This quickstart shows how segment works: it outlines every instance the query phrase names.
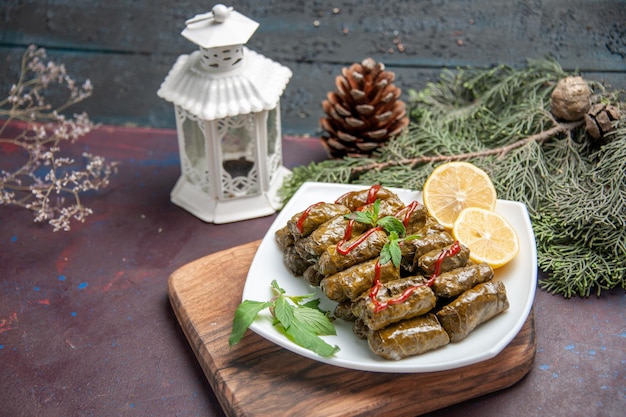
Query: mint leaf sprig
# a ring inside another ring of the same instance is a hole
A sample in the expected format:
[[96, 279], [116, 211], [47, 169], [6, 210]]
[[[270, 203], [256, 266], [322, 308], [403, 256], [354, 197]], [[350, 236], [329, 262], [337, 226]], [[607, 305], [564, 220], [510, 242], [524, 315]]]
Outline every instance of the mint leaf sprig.
[[339, 346], [332, 346], [319, 337], [325, 335], [336, 335], [335, 327], [326, 315], [318, 307], [320, 299], [312, 299], [314, 294], [295, 296], [287, 296], [284, 291], [274, 279], [271, 284], [274, 296], [271, 300], [265, 302], [245, 300], [240, 304], [235, 312], [231, 334], [229, 338], [229, 346], [233, 346], [240, 341], [251, 324], [262, 310], [269, 308], [274, 320], [273, 325], [290, 340], [298, 345], [325, 357], [332, 356], [339, 350]]
[[380, 264], [383, 265], [391, 260], [396, 268], [400, 265], [402, 255], [400, 245], [402, 242], [419, 238], [418, 234], [406, 236], [406, 228], [403, 223], [396, 216], [386, 216], [379, 219], [380, 205], [380, 199], [377, 199], [374, 203], [371, 210], [361, 211], [356, 211], [345, 215], [345, 218], [356, 221], [376, 227], [381, 227], [388, 233], [389, 241], [383, 247], [380, 254]]

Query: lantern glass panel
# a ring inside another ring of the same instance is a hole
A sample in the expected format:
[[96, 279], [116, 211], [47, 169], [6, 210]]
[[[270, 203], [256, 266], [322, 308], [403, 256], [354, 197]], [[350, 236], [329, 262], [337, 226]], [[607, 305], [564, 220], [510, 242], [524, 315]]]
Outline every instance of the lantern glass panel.
[[182, 125], [184, 144], [184, 154], [186, 161], [189, 165], [188, 170], [185, 170], [189, 180], [198, 185], [198, 175], [205, 171], [207, 165], [206, 156], [206, 143], [204, 133], [197, 122], [195, 120], [188, 118], [183, 118]]
[[278, 125], [277, 114], [277, 109], [275, 108], [268, 111], [267, 124], [267, 139], [268, 143], [267, 152], [267, 156], [270, 157], [277, 151], [276, 146], [279, 139]]
[[205, 158], [206, 153], [205, 146], [205, 140], [204, 135], [198, 124], [193, 120], [186, 118], [183, 123], [183, 130], [185, 145], [185, 152], [189, 161], [194, 168], [197, 168]]
[[223, 189], [225, 198], [256, 194], [260, 192], [257, 174], [255, 136], [255, 119], [253, 115], [235, 116], [220, 121], [222, 159], [223, 177]]
[[282, 162], [281, 136], [280, 125], [280, 111], [278, 106], [270, 111], [269, 110], [266, 124], [267, 126], [267, 153], [266, 157], [267, 163], [267, 168], [271, 182], [275, 181], [275, 177], [279, 172]]

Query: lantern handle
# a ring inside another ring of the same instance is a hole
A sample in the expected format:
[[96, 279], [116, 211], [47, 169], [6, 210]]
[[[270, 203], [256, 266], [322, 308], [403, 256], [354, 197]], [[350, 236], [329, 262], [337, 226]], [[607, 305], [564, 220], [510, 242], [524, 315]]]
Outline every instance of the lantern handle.
[[227, 7], [221, 4], [216, 4], [211, 11], [207, 13], [199, 14], [185, 21], [185, 24], [188, 25], [201, 22], [212, 19], [219, 23], [222, 23], [229, 16], [233, 9], [233, 7]]

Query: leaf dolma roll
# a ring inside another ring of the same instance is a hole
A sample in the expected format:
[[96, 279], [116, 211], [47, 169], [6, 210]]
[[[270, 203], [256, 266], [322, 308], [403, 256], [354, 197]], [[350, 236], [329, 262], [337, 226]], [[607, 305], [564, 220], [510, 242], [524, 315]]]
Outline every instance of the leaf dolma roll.
[[[378, 219], [386, 216], [394, 216], [397, 212], [405, 207], [403, 202], [398, 199], [388, 199], [386, 200], [381, 200], [379, 204]], [[363, 211], [373, 210], [373, 204], [369, 204], [361, 207], [360, 210]]]
[[[295, 243], [296, 249], [301, 255], [307, 254], [319, 257], [329, 246], [334, 245], [341, 241], [344, 237], [350, 221], [342, 215], [338, 215], [322, 224], [307, 237], [299, 240]], [[355, 221], [351, 230], [353, 236], [359, 235], [367, 229], [367, 225]]]
[[289, 246], [294, 246], [295, 240], [288, 227], [284, 226], [275, 232], [275, 240], [283, 253]]
[[452, 244], [454, 241], [453, 237], [448, 233], [444, 231], [437, 231], [429, 234], [418, 234], [418, 238], [405, 241], [402, 247], [402, 267], [409, 272], [413, 272], [417, 271], [418, 267], [419, 258], [429, 252], [435, 250], [440, 249]]
[[438, 321], [434, 314], [430, 313], [421, 316], [401, 321], [379, 330], [368, 332], [368, 343], [372, 351], [376, 354], [386, 359], [394, 360], [398, 360], [409, 356], [421, 354], [441, 347], [449, 343], [449, 337]]
[[377, 274], [377, 269], [379, 275], [378, 279], [382, 282], [392, 281], [400, 278], [399, 269], [394, 266], [392, 262], [388, 262], [378, 267], [379, 257], [363, 262], [331, 275], [327, 276], [321, 281], [320, 286], [327, 297], [332, 300], [340, 302], [347, 299], [354, 300], [365, 291], [369, 290], [373, 284]]
[[286, 266], [289, 270], [294, 276], [301, 276], [305, 271], [311, 264], [306, 260], [301, 257], [295, 250], [293, 246], [286, 249], [283, 253], [283, 259]]
[[443, 307], [437, 314], [439, 321], [448, 334], [452, 342], [457, 342], [462, 340], [473, 330], [479, 325], [485, 322], [509, 308], [509, 304], [504, 284], [500, 281], [491, 280], [475, 286], [471, 289], [464, 292], [459, 297], [449, 304]]
[[428, 216], [427, 211], [424, 205], [420, 204], [416, 201], [413, 202], [396, 212], [394, 216], [401, 220], [405, 226], [407, 235], [416, 234], [419, 230], [423, 228], [426, 223]]
[[[441, 273], [465, 266], [469, 259], [470, 250], [466, 246], [459, 244], [459, 250], [455, 253], [454, 249], [456, 242], [440, 249], [436, 249], [428, 252], [420, 257], [419, 256], [418, 264], [427, 276], [431, 276], [435, 271], [436, 267], [439, 266], [438, 272]], [[448, 253], [452, 252], [453, 254], [441, 257], [444, 252]]]
[[435, 278], [432, 287], [436, 295], [440, 297], [453, 298], [470, 289], [478, 284], [491, 280], [494, 275], [493, 269], [485, 262], [480, 264], [475, 264], [460, 268], [455, 269], [441, 274]]
[[377, 186], [373, 186], [367, 189], [349, 192], [339, 197], [334, 203], [339, 204], [349, 207], [350, 211], [355, 211], [361, 206], [372, 203], [378, 199], [382, 201], [390, 199], [397, 200], [402, 207], [404, 205], [397, 195], [391, 191], [383, 187]]
[[337, 304], [334, 310], [333, 314], [335, 318], [353, 322], [357, 319], [352, 312], [352, 301], [348, 300]]
[[[388, 241], [387, 234], [379, 228], [369, 229], [369, 230], [361, 235], [345, 242], [340, 242], [340, 244], [329, 246], [320, 257], [318, 263], [318, 271], [324, 275], [331, 275], [352, 266], [378, 256], [384, 244]], [[341, 253], [345, 250], [345, 254]]]
[[305, 269], [302, 275], [304, 280], [308, 283], [313, 286], [319, 286], [321, 281], [324, 277], [325, 276], [321, 275], [317, 269], [316, 265], [312, 264], [314, 265], [310, 265], [307, 269]]
[[439, 223], [433, 217], [429, 215], [426, 220], [424, 226], [416, 233], [423, 236], [425, 235], [432, 234], [437, 232], [446, 231], [445, 227]]
[[289, 230], [296, 239], [307, 236], [320, 226], [320, 225], [336, 216], [350, 213], [350, 210], [346, 207], [340, 204], [321, 202], [310, 206], [305, 210], [294, 215], [287, 223]]
[[370, 330], [364, 323], [361, 319], [357, 318], [356, 318], [353, 325], [352, 329], [355, 336], [361, 339], [367, 339]]
[[[424, 277], [418, 276], [419, 277], [404, 278], [392, 281], [382, 284], [373, 300], [368, 292], [363, 294], [352, 306], [354, 315], [362, 319], [369, 328], [373, 330], [377, 330], [399, 321], [405, 319], [422, 315], [430, 311], [436, 304], [436, 297], [431, 288], [424, 284]], [[413, 288], [410, 294], [401, 302], [394, 302], [406, 292], [409, 288]], [[380, 304], [386, 304], [384, 308], [379, 310], [378, 308]]]

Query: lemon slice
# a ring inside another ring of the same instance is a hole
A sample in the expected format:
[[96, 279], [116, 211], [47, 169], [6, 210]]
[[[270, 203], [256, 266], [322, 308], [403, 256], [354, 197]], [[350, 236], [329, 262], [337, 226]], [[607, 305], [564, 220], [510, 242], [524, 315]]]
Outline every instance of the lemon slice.
[[477, 207], [489, 210], [494, 210], [497, 196], [494, 186], [488, 174], [483, 170], [468, 162], [450, 162], [438, 166], [429, 176], [423, 186], [423, 197], [424, 203], [430, 215], [447, 229], [451, 229], [460, 212], [467, 207]]
[[495, 269], [503, 266], [512, 260], [519, 253], [519, 239], [515, 230], [503, 216], [495, 212], [479, 208], [467, 208], [462, 210], [454, 224], [452, 231], [455, 238], [462, 244], [469, 248], [471, 260], [477, 263], [485, 262]]

